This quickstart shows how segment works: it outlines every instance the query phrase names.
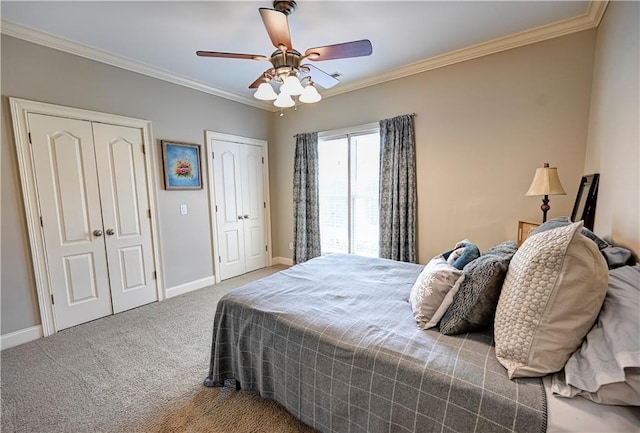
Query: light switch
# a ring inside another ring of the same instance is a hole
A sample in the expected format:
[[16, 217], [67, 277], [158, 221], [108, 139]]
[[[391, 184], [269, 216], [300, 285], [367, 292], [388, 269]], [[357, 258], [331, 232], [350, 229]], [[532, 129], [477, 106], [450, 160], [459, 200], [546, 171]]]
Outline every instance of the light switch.
[[186, 204], [181, 204], [180, 207], [180, 214], [183, 215], [187, 215], [188, 213], [188, 209]]

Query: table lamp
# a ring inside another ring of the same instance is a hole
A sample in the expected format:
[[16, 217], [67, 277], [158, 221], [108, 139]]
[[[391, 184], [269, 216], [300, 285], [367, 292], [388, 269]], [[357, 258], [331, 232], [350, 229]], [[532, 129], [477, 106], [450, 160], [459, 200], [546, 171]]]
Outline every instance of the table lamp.
[[543, 215], [543, 223], [546, 222], [547, 217], [547, 213], [550, 209], [548, 195], [566, 195], [559, 178], [556, 167], [549, 167], [549, 163], [544, 163], [544, 167], [536, 169], [535, 175], [530, 187], [526, 194], [528, 196], [543, 196], [541, 208]]

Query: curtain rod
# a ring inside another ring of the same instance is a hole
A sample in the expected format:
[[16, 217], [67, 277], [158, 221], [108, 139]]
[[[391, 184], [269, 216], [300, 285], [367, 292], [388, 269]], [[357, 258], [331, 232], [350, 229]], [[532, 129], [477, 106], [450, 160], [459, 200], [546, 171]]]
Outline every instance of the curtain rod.
[[[416, 117], [417, 115], [414, 111], [413, 113], [405, 114], [409, 116]], [[340, 128], [340, 130], [345, 129], [350, 129], [354, 127], [348, 127], [346, 128]], [[293, 135], [294, 138], [298, 135], [303, 133], [298, 133]], [[356, 129], [359, 126], [355, 126]], [[379, 123], [377, 122], [371, 122], [374, 123]], [[321, 131], [324, 132], [329, 132], [327, 131]], [[400, 116], [396, 116], [394, 117], [398, 117]], [[368, 125], [370, 124], [367, 124], [364, 126]], [[364, 125], [359, 125], [362, 126]]]

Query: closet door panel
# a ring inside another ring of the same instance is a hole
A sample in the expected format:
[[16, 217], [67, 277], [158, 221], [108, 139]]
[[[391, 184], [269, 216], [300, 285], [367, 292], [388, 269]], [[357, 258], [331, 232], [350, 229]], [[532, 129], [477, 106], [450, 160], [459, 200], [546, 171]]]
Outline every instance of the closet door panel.
[[244, 214], [243, 213], [246, 273], [266, 266], [266, 245], [264, 229], [265, 213], [264, 204], [263, 151], [262, 147], [244, 144], [241, 147], [241, 157], [242, 195]]
[[93, 129], [101, 197], [113, 308], [116, 313], [140, 306], [157, 300], [156, 282], [153, 277], [152, 242], [146, 179], [146, 171], [144, 160], [142, 131], [135, 128], [95, 123]]
[[99, 192], [91, 122], [30, 113], [28, 119], [34, 165], [37, 176], [37, 191], [46, 253], [49, 286], [54, 300], [53, 307], [56, 330], [60, 330], [108, 315], [112, 312]]
[[213, 166], [216, 213], [216, 221], [220, 278], [227, 279], [246, 272], [244, 258], [245, 252], [244, 235], [242, 189], [240, 173], [241, 167], [241, 157], [239, 145], [235, 143], [222, 141], [215, 141], [214, 146], [214, 153]]

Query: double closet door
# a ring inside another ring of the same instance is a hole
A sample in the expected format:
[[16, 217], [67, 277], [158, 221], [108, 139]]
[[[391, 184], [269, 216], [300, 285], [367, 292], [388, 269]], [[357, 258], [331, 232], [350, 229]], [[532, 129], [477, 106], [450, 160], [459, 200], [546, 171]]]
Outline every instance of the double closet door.
[[158, 300], [154, 276], [151, 229], [142, 129], [46, 115], [29, 113], [28, 118], [31, 148], [37, 183], [37, 191], [45, 249], [47, 275], [51, 292], [56, 331]]
[[265, 267], [266, 263], [267, 244], [265, 234], [264, 167], [263, 150], [262, 146], [218, 140], [212, 140], [216, 231], [218, 251], [218, 268], [221, 281], [241, 274]]

